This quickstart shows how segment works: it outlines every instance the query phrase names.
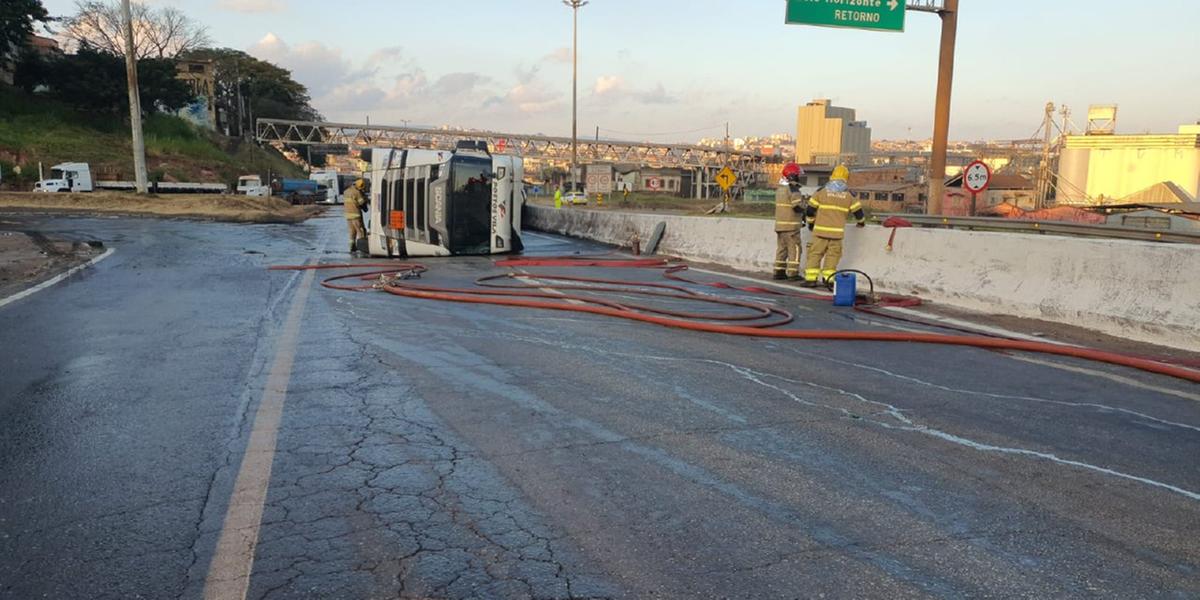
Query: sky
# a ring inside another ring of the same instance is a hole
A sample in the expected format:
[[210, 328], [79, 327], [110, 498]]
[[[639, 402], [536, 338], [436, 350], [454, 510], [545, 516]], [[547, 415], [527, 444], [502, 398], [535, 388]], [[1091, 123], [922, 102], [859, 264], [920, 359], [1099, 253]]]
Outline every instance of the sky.
[[[797, 106], [818, 97], [858, 110], [858, 119], [869, 121], [875, 139], [923, 139], [931, 136], [940, 24], [935, 14], [909, 12], [904, 34], [784, 25], [785, 0], [592, 0], [579, 11], [579, 131], [585, 135], [656, 141], [684, 141], [723, 136], [727, 121], [734, 137], [794, 132]], [[289, 69], [311, 91], [314, 106], [329, 120], [378, 124], [446, 125], [519, 133], [569, 135], [571, 124], [571, 11], [558, 0], [151, 0], [151, 4], [176, 6], [206, 26], [216, 45], [241, 49]], [[1158, 0], [1143, 6], [1123, 0], [961, 0], [951, 137], [960, 140], [1028, 138], [1039, 128], [1047, 101], [1071, 107], [1075, 125], [1084, 126], [1088, 104], [1119, 104], [1118, 131], [1174, 133], [1180, 124], [1200, 121], [1200, 34], [1200, 1]], [[53, 16], [73, 13], [74, 0], [42, 0]]]

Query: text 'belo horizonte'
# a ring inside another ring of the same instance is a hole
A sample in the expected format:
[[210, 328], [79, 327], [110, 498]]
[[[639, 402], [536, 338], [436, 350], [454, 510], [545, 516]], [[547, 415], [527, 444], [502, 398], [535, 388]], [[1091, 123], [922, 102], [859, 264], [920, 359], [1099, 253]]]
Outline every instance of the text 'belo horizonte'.
[[[839, 21], [862, 23], [880, 23], [883, 15], [879, 12], [869, 12], [850, 10], [834, 10], [834, 20]], [[832, 5], [852, 7], [875, 8], [881, 8], [883, 5], [883, 0], [807, 0], [811, 2], [821, 2], [827, 5]]]

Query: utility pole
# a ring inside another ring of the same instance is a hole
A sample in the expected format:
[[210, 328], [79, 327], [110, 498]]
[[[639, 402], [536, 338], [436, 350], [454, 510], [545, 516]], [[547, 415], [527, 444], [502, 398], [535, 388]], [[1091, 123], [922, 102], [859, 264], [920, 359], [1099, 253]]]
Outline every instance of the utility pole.
[[122, 7], [124, 23], [125, 49], [125, 54], [132, 134], [132, 139], [136, 186], [137, 194], [146, 194], [148, 185], [140, 103], [138, 88], [137, 68], [130, 0], [122, 0]]
[[1046, 104], [1043, 125], [1043, 140], [1042, 155], [1040, 160], [1037, 181], [1037, 191], [1036, 208], [1040, 209], [1048, 207], [1051, 185], [1051, 146], [1053, 138], [1054, 121], [1056, 106], [1050, 102]]
[[578, 9], [588, 4], [588, 0], [563, 0], [563, 4], [573, 9], [573, 34], [572, 57], [573, 62], [572, 95], [572, 152], [571, 175], [572, 192], [576, 191], [577, 181], [578, 158], [577, 153], [578, 145], [577, 122], [578, 54]]
[[939, 13], [942, 23], [936, 103], [935, 110], [933, 145], [929, 176], [929, 197], [927, 203], [927, 214], [938, 215], [942, 212], [947, 155], [957, 27], [958, 9], [959, 0], [945, 0], [944, 7]]

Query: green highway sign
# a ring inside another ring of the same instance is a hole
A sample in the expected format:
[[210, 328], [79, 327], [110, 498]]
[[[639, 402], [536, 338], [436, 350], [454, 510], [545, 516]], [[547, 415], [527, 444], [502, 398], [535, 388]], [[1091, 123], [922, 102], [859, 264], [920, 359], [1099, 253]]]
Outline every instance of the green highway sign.
[[786, 17], [786, 24], [796, 24], [902, 32], [904, 28], [907, 0], [787, 0]]

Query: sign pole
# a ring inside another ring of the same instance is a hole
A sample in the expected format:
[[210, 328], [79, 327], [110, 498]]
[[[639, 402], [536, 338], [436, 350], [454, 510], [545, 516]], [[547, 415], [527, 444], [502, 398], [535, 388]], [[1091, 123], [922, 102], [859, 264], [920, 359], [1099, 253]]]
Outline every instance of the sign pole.
[[942, 26], [934, 125], [934, 134], [932, 142], [932, 154], [929, 175], [929, 195], [926, 206], [928, 214], [937, 215], [942, 213], [945, 175], [947, 158], [951, 101], [957, 27], [958, 8], [959, 0], [945, 0], [944, 8], [941, 12]]
[[969, 216], [976, 217], [977, 209], [977, 198], [979, 194], [985, 191], [990, 187], [990, 183], [992, 176], [992, 172], [989, 166], [980, 160], [974, 161], [965, 168], [962, 177], [962, 187], [971, 193], [971, 204], [968, 210]]

